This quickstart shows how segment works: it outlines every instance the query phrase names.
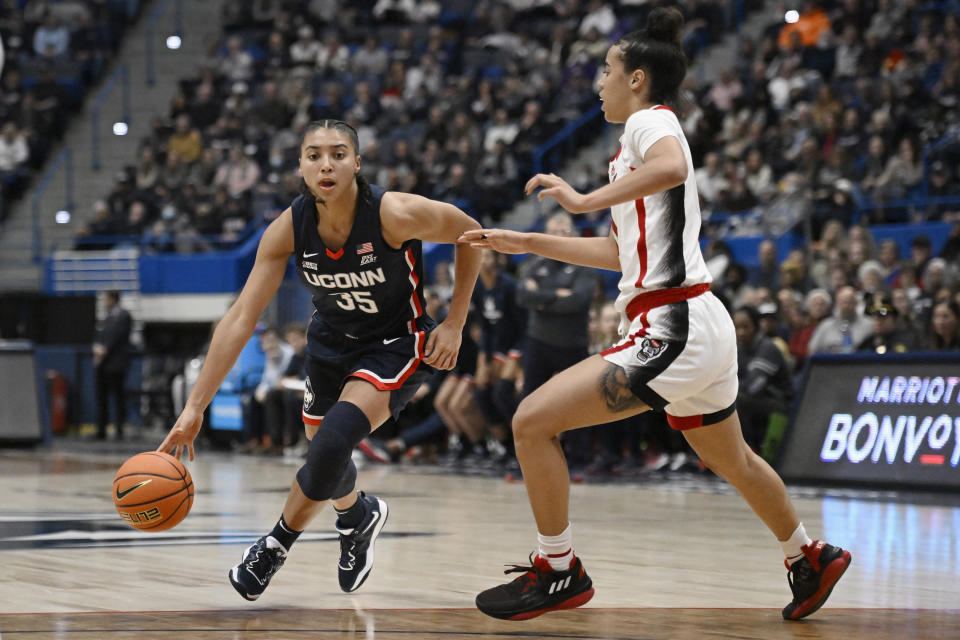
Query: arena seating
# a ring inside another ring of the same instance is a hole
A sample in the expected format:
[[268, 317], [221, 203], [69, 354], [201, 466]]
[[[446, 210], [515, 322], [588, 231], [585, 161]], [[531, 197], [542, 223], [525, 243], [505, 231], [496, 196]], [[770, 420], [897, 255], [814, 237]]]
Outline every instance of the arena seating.
[[141, 7], [140, 0], [74, 1], [7, 0], [0, 11], [0, 30], [4, 51], [3, 75], [0, 81], [0, 122], [4, 123], [0, 136], [0, 223], [11, 200], [21, 196], [46, 160], [53, 144], [61, 138], [73, 115], [77, 113], [86, 93], [100, 79], [110, 60], [114, 57], [127, 26], [138, 17]]

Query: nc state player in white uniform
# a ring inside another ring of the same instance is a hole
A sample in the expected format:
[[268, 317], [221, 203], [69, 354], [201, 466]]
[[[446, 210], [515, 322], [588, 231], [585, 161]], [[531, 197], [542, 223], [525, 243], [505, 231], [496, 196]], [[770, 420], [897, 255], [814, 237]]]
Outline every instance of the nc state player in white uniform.
[[538, 174], [525, 185], [528, 194], [541, 187], [538, 199], [552, 198], [573, 214], [611, 207], [613, 224], [609, 238], [569, 238], [491, 229], [468, 231], [460, 241], [508, 253], [533, 252], [553, 259], [622, 272], [616, 306], [622, 316], [620, 342], [557, 375], [524, 400], [513, 420], [516, 450], [539, 531], [539, 550], [530, 567], [515, 567], [523, 576], [478, 594], [477, 607], [493, 617], [518, 620], [584, 604], [593, 596], [593, 585], [573, 551], [568, 515], [569, 475], [557, 435], [563, 431], [618, 420], [653, 408], [665, 410], [671, 427], [680, 430], [704, 463], [734, 486], [783, 545], [793, 599], [782, 611], [784, 619], [799, 619], [819, 609], [850, 562], [849, 551], [808, 538], [777, 473], [745, 444], [735, 406], [738, 388], [735, 331], [728, 312], [709, 290], [710, 277], [697, 244], [701, 221], [691, 155], [681, 127], [673, 110], [687, 66], [678, 40], [683, 19], [676, 9], [659, 8], [651, 12], [646, 29], [623, 37], [608, 50], [599, 91], [607, 121], [626, 124], [619, 152], [610, 164], [610, 185], [582, 195], [557, 176]]

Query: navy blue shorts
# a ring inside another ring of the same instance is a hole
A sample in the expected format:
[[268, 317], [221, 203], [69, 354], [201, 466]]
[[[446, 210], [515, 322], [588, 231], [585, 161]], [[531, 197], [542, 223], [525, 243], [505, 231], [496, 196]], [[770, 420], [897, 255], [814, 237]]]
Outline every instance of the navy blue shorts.
[[309, 344], [306, 362], [306, 386], [303, 409], [303, 420], [306, 424], [318, 425], [327, 411], [337, 402], [343, 386], [350, 377], [364, 379], [379, 389], [391, 392], [389, 405], [392, 415], [396, 418], [422, 383], [433, 374], [434, 369], [422, 362], [427, 336], [433, 327], [432, 323], [415, 333], [374, 341], [360, 341], [330, 333], [323, 333]]

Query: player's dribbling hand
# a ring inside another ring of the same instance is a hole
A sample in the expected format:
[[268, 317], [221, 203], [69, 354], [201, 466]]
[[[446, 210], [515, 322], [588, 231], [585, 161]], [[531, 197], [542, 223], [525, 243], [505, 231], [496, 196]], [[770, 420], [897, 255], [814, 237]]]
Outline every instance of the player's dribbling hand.
[[574, 189], [563, 179], [551, 173], [552, 174], [537, 174], [526, 183], [525, 194], [530, 195], [539, 187], [543, 188], [537, 195], [537, 200], [541, 201], [549, 197], [555, 199], [560, 206], [570, 213], [585, 213], [590, 210], [586, 203], [586, 197]]
[[449, 370], [455, 366], [462, 338], [462, 328], [458, 328], [444, 320], [429, 334], [426, 344], [423, 362], [441, 370]]
[[515, 254], [528, 252], [525, 242], [525, 233], [499, 229], [473, 229], [463, 233], [457, 240], [457, 244], [469, 244], [472, 248], [491, 249], [502, 253]]
[[189, 460], [194, 461], [194, 450], [193, 443], [201, 428], [203, 417], [203, 412], [198, 412], [188, 407], [184, 409], [166, 437], [156, 451], [170, 453], [179, 459], [184, 449], [189, 452]]

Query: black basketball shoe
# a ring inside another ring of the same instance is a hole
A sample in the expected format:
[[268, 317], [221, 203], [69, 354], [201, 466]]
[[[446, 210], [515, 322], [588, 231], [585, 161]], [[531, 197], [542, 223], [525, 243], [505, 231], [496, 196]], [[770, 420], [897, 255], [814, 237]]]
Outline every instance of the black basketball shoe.
[[374, 563], [374, 543], [388, 517], [388, 507], [386, 501], [360, 491], [358, 499], [364, 501], [366, 514], [360, 524], [353, 528], [343, 528], [338, 519], [336, 528], [340, 535], [341, 556], [338, 565], [339, 582], [342, 590], [349, 593], [358, 589], [368, 577]]
[[825, 603], [837, 582], [847, 569], [851, 561], [850, 552], [821, 541], [814, 541], [811, 545], [802, 547], [804, 557], [790, 565], [785, 559], [788, 571], [788, 582], [793, 594], [793, 601], [782, 610], [782, 617], [787, 620], [798, 620], [815, 612]]
[[240, 595], [246, 599], [252, 601], [257, 599], [267, 587], [271, 578], [284, 564], [286, 557], [286, 551], [273, 537], [265, 536], [259, 539], [251, 546], [245, 550], [241, 563], [231, 569], [228, 575], [231, 583]]
[[524, 572], [521, 576], [512, 581], [481, 592], [476, 598], [476, 605], [479, 610], [492, 617], [508, 620], [527, 620], [551, 611], [575, 608], [587, 603], [594, 595], [591, 579], [585, 572], [579, 559], [575, 557], [570, 569], [563, 571], [553, 570], [546, 559], [531, 554], [531, 566], [514, 565], [503, 573]]

